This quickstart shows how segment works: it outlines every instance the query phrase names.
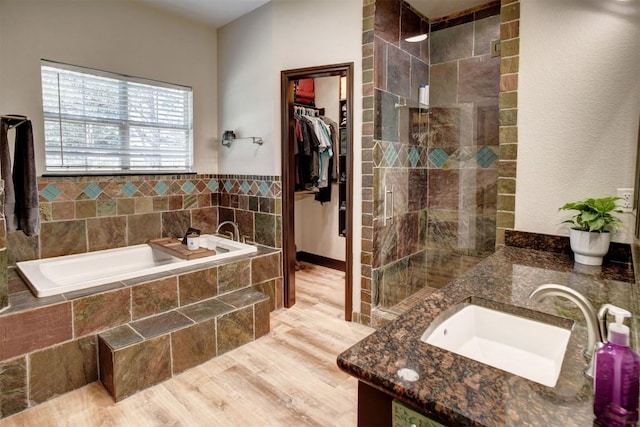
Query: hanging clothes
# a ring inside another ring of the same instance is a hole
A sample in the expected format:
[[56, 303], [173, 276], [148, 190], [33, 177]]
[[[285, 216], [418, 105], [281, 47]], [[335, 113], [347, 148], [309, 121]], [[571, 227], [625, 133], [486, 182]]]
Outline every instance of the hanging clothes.
[[[22, 230], [27, 237], [40, 234], [39, 201], [36, 172], [32, 124], [30, 120], [24, 119], [3, 117], [0, 121], [0, 173], [5, 184], [5, 219], [8, 232]], [[8, 137], [8, 131], [12, 125], [15, 125], [15, 143], [13, 169], [11, 165], [11, 161]]]
[[296, 191], [310, 191], [317, 187], [317, 183], [319, 176], [319, 169], [318, 150], [319, 142], [314, 130], [311, 121], [306, 117], [301, 115], [295, 117], [296, 127], [296, 137], [294, 153], [295, 162], [296, 178]]
[[328, 128], [331, 141], [331, 155], [328, 160], [328, 185], [319, 189], [319, 192], [315, 196], [315, 200], [322, 203], [331, 201], [331, 188], [332, 190], [331, 182], [338, 179], [337, 163], [334, 158], [336, 158], [334, 148], [337, 147], [338, 128], [336, 123], [329, 118], [324, 116], [320, 118]]
[[331, 119], [315, 115], [318, 110], [301, 106], [294, 107], [295, 137], [294, 157], [295, 161], [295, 191], [304, 191], [323, 192], [322, 196], [317, 194], [315, 199], [322, 202], [330, 200], [330, 184], [332, 179], [337, 179], [337, 174], [333, 159], [334, 155], [333, 151], [337, 138], [337, 125]]

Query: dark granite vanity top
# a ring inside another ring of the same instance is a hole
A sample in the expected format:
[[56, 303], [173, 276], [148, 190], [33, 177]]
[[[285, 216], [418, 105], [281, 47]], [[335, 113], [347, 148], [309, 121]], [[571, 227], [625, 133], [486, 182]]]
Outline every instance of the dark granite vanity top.
[[[547, 283], [566, 285], [584, 294], [597, 310], [603, 303], [611, 303], [627, 309], [634, 313], [632, 328], [632, 344], [637, 349], [640, 330], [638, 294], [632, 264], [607, 262], [602, 268], [574, 265], [571, 255], [506, 246], [462, 276], [428, 297], [420, 304], [338, 356], [339, 367], [360, 380], [414, 407], [444, 425], [501, 426], [589, 426], [593, 424], [592, 405], [592, 380], [582, 374], [588, 363], [581, 352], [588, 342], [584, 318], [576, 306], [565, 298], [550, 297], [539, 303], [529, 299], [528, 295], [539, 285]], [[536, 317], [551, 317], [553, 323], [564, 323], [558, 317], [573, 319], [573, 329], [558, 382], [555, 387], [548, 387], [421, 342], [420, 336], [442, 311], [472, 297], [515, 313]], [[402, 368], [411, 368], [419, 374], [419, 380], [412, 382], [400, 379], [396, 372]], [[635, 262], [637, 248], [633, 248]]]

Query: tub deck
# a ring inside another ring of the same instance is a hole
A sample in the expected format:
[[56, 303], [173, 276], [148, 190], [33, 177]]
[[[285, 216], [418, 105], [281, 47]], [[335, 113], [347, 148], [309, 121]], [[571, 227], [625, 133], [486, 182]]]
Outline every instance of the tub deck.
[[257, 253], [257, 247], [216, 236], [202, 235], [200, 241], [201, 247], [207, 250], [211, 249], [214, 255], [189, 260], [170, 255], [147, 244], [143, 244], [126, 247], [16, 263], [19, 273], [37, 297], [46, 297], [94, 287], [114, 282], [152, 274], [221, 260], [232, 257]]

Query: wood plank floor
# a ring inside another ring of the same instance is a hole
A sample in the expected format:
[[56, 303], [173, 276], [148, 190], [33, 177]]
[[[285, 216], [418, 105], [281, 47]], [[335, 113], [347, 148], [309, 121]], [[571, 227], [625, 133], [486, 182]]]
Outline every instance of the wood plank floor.
[[92, 384], [0, 421], [0, 427], [92, 426], [356, 426], [357, 381], [337, 368], [336, 359], [338, 354], [371, 333], [373, 329], [354, 323], [344, 321], [344, 273], [318, 266], [305, 264], [305, 268], [296, 273], [296, 305], [290, 309], [279, 310], [271, 314], [271, 332], [266, 336], [128, 398], [116, 404], [99, 383]]

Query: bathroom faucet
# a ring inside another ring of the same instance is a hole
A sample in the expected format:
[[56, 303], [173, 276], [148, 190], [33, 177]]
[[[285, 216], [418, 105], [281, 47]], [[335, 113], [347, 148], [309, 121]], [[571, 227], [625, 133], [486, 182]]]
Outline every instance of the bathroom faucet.
[[223, 222], [219, 224], [216, 230], [216, 233], [219, 233], [220, 229], [225, 225], [230, 225], [232, 226], [234, 230], [233, 234], [232, 239], [236, 241], [240, 241], [240, 236], [239, 229], [236, 223], [232, 221], [223, 221]]
[[556, 296], [563, 297], [575, 303], [585, 317], [587, 326], [588, 340], [587, 348], [584, 351], [585, 356], [590, 359], [589, 367], [585, 373], [589, 376], [592, 376], [593, 364], [593, 353], [598, 345], [604, 342], [603, 332], [599, 324], [605, 324], [606, 311], [602, 310], [597, 316], [595, 310], [589, 301], [580, 293], [566, 286], [555, 284], [544, 284], [535, 289], [528, 297], [538, 302], [546, 297], [551, 296]]

